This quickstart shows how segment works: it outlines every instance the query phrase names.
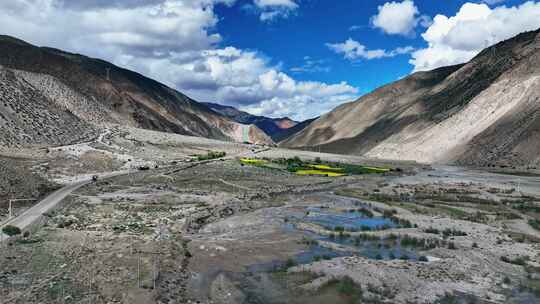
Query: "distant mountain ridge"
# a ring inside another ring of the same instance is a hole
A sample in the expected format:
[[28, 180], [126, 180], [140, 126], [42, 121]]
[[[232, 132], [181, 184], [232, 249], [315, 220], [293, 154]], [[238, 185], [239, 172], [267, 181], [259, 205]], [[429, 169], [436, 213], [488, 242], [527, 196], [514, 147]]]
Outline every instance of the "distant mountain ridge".
[[271, 144], [272, 140], [254, 125], [243, 125], [231, 120], [171, 88], [137, 73], [116, 66], [105, 61], [46, 47], [37, 47], [16, 38], [7, 36], [0, 36], [0, 125], [2, 129], [0, 136], [0, 144], [11, 146], [64, 144], [86, 140], [95, 136], [100, 126], [108, 124], [117, 124], [173, 133], [239, 142], [246, 141]]
[[353, 102], [341, 105], [313, 122], [303, 130], [283, 141], [280, 145], [293, 148], [318, 147], [323, 151], [387, 159], [412, 160], [428, 163], [452, 163], [482, 166], [540, 166], [540, 85], [540, 30], [524, 33], [486, 49], [468, 63], [436, 69], [432, 71], [415, 73], [405, 78], [380, 88]]
[[[300, 131], [310, 123], [298, 122], [287, 117], [279, 118], [271, 118], [263, 116], [252, 115], [244, 111], [239, 110], [235, 107], [222, 105], [215, 103], [203, 103], [213, 110], [235, 121], [244, 124], [251, 124], [255, 125], [269, 136], [276, 142], [284, 139]], [[311, 118], [309, 122], [314, 121]]]

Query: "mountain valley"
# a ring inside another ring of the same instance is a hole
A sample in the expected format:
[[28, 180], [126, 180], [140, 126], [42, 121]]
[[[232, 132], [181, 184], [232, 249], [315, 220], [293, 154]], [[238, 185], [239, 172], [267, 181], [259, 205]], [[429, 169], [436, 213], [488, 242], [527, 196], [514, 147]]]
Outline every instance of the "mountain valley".
[[137, 73], [101, 60], [46, 47], [37, 47], [10, 36], [0, 36], [0, 304], [82, 303], [163, 304], [273, 304], [336, 303], [446, 304], [451, 303], [516, 304], [540, 303], [540, 117], [540, 31], [526, 32], [484, 50], [470, 62], [412, 74], [319, 117], [301, 122], [286, 118], [271, 118], [253, 115], [228, 106], [198, 102], [176, 90]]

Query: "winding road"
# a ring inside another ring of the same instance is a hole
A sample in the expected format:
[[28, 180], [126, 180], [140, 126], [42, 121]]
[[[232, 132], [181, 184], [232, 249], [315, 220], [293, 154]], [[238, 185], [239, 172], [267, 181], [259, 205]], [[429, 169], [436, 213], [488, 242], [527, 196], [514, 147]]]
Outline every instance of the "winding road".
[[[28, 229], [40, 219], [42, 215], [52, 210], [65, 198], [78, 189], [92, 182], [92, 178], [86, 180], [80, 181], [63, 187], [52, 193], [38, 203], [21, 214], [12, 219], [0, 224], [0, 243], [8, 239], [8, 236], [1, 232], [2, 228], [8, 225], [19, 227], [20, 229], [24, 231]], [[233, 156], [230, 156], [218, 159], [214, 159], [205, 161], [195, 162], [164, 174], [167, 175], [203, 164], [223, 160], [227, 160], [242, 156], [254, 155], [261, 152], [269, 150], [269, 147], [255, 151], [250, 151]], [[127, 174], [130, 172], [124, 171], [101, 175], [100, 174], [100, 179], [110, 178], [121, 175]]]
[[2, 227], [9, 225], [17, 226], [22, 230], [26, 229], [30, 226], [37, 221], [37, 219], [45, 213], [50, 211], [61, 201], [74, 191], [85, 185], [90, 183], [92, 181], [88, 180], [87, 181], [83, 181], [72, 184], [59, 189], [52, 193], [44, 199], [18, 216], [4, 223]]
[[[8, 236], [2, 233], [1, 229], [9, 225], [18, 227], [23, 231], [29, 228], [39, 220], [42, 215], [52, 210], [64, 199], [69, 195], [78, 189], [92, 182], [92, 179], [88, 179], [71, 184], [57, 190], [49, 195], [38, 203], [19, 215], [1, 224], [0, 225], [0, 243], [8, 239]], [[101, 179], [125, 174], [127, 173], [123, 171], [100, 176]]]

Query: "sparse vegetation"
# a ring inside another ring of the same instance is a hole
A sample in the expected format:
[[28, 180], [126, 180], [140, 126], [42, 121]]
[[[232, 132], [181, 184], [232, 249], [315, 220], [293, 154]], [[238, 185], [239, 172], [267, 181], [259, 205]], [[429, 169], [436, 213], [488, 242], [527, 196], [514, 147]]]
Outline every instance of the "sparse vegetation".
[[537, 230], [540, 230], [540, 219], [530, 219], [528, 222], [528, 224], [532, 227]]
[[449, 293], [448, 293], [440, 299], [438, 300], [433, 304], [448, 304], [473, 303], [478, 303], [478, 299], [474, 296], [470, 295], [465, 295], [461, 296], [461, 298], [456, 295]]
[[448, 229], [443, 230], [443, 237], [459, 236], [467, 236], [467, 233], [464, 232], [456, 229], [455, 228], [449, 229], [451, 228], [446, 228]]
[[518, 211], [525, 212], [530, 212], [538, 214], [540, 214], [540, 205], [532, 201], [524, 200], [513, 201], [511, 200], [503, 200], [503, 203], [511, 205], [513, 209], [520, 210]]
[[197, 155], [196, 157], [198, 161], [202, 161], [215, 159], [222, 158], [226, 156], [226, 152], [220, 151], [210, 151], [206, 154], [202, 155]]
[[409, 256], [405, 254], [402, 254], [400, 257], [401, 260], [409, 260]]
[[500, 260], [506, 263], [508, 263], [516, 265], [525, 266], [527, 263], [528, 257], [522, 257], [510, 258], [506, 256], [501, 256]]
[[334, 286], [340, 295], [345, 296], [349, 298], [358, 300], [362, 298], [363, 292], [361, 286], [357, 285], [350, 277], [347, 276], [339, 279], [333, 279], [327, 282], [326, 286]]
[[306, 237], [304, 236], [300, 242], [302, 244], [309, 246], [313, 246], [318, 245], [318, 241], [311, 238]]
[[287, 269], [293, 267], [297, 265], [297, 263], [294, 259], [290, 258], [285, 262], [285, 269]]
[[363, 208], [356, 210], [360, 213], [361, 213], [366, 216], [370, 218], [374, 217], [374, 215], [372, 211], [364, 207]]
[[348, 164], [324, 162], [318, 158], [316, 158], [313, 164], [302, 161], [298, 156], [293, 158], [272, 160], [274, 162], [286, 166], [287, 171], [300, 175], [315, 175], [331, 177], [338, 177], [348, 175], [352, 175], [376, 173], [385, 173], [391, 171], [391, 169]]
[[344, 232], [345, 230], [346, 229], [342, 226], [335, 226], [334, 229], [334, 231], [339, 232]]
[[435, 228], [431, 227], [428, 228], [424, 230], [425, 233], [434, 234], [439, 234], [439, 230]]

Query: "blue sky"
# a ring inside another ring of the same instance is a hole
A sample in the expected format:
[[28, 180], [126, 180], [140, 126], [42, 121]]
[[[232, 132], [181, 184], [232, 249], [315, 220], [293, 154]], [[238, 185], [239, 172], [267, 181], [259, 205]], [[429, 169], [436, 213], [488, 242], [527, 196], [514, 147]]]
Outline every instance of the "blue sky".
[[[269, 22], [261, 22], [257, 13], [244, 11], [239, 8], [249, 5], [251, 1], [243, 0], [232, 6], [220, 5], [215, 8], [220, 20], [216, 30], [224, 37], [223, 44], [245, 49], [257, 50], [270, 58], [275, 65], [281, 65], [282, 69], [300, 80], [313, 80], [330, 83], [345, 81], [360, 89], [360, 94], [366, 93], [382, 85], [397, 80], [413, 71], [414, 66], [409, 63], [410, 56], [405, 55], [382, 59], [349, 61], [329, 49], [325, 44], [340, 42], [352, 38], [373, 49], [393, 49], [405, 45], [417, 48], [425, 47], [427, 43], [422, 39], [421, 35], [425, 28], [420, 27], [415, 30], [413, 35], [389, 35], [374, 27], [370, 21], [372, 17], [378, 13], [378, 7], [389, 1], [379, 0], [364, 1], [352, 0], [327, 1], [323, 0], [310, 0], [298, 1], [300, 7], [285, 18], [278, 18]], [[464, 3], [476, 1], [445, 0], [441, 1], [433, 0], [421, 1], [413, 1], [423, 15], [432, 16], [439, 14], [454, 16]], [[297, 67], [304, 67], [306, 63], [306, 56], [317, 63], [313, 70], [302, 72], [295, 72]], [[494, 1], [492, 7], [503, 4], [509, 6], [518, 5], [525, 1]]]
[[326, 113], [342, 103], [352, 101], [378, 87], [415, 72], [468, 61], [484, 48], [525, 31], [538, 29], [540, 25], [540, 0], [521, 1], [515, 0], [301, 0], [12, 0], [0, 2], [0, 34], [12, 35], [40, 46], [50, 46], [107, 60], [160, 81], [199, 101], [231, 105], [254, 114], [276, 117], [288, 116], [298, 121]]
[[[216, 11], [221, 18], [217, 28], [224, 37], [224, 43], [245, 49], [255, 49], [270, 57], [274, 64], [281, 64], [283, 69], [300, 80], [314, 80], [331, 83], [345, 81], [365, 92], [381, 85], [395, 80], [410, 73], [413, 67], [408, 62], [408, 56], [399, 56], [382, 60], [362, 60], [352, 63], [329, 49], [325, 44], [345, 41], [349, 38], [356, 39], [373, 48], [393, 48], [403, 45], [423, 46], [423, 41], [418, 38], [400, 37], [390, 37], [370, 26], [370, 18], [377, 13], [377, 4], [382, 5], [385, 1], [357, 1], [351, 0], [329, 1], [312, 0], [301, 2], [301, 7], [291, 16], [268, 22], [260, 22], [258, 15], [241, 13], [236, 6], [231, 7], [219, 6]], [[321, 69], [304, 72], [294, 72], [293, 68], [302, 67], [306, 64], [305, 56], [314, 61], [319, 61], [316, 66]], [[454, 2], [452, 1], [427, 1], [431, 7], [433, 2]], [[362, 27], [353, 31], [349, 29], [354, 26]]]

